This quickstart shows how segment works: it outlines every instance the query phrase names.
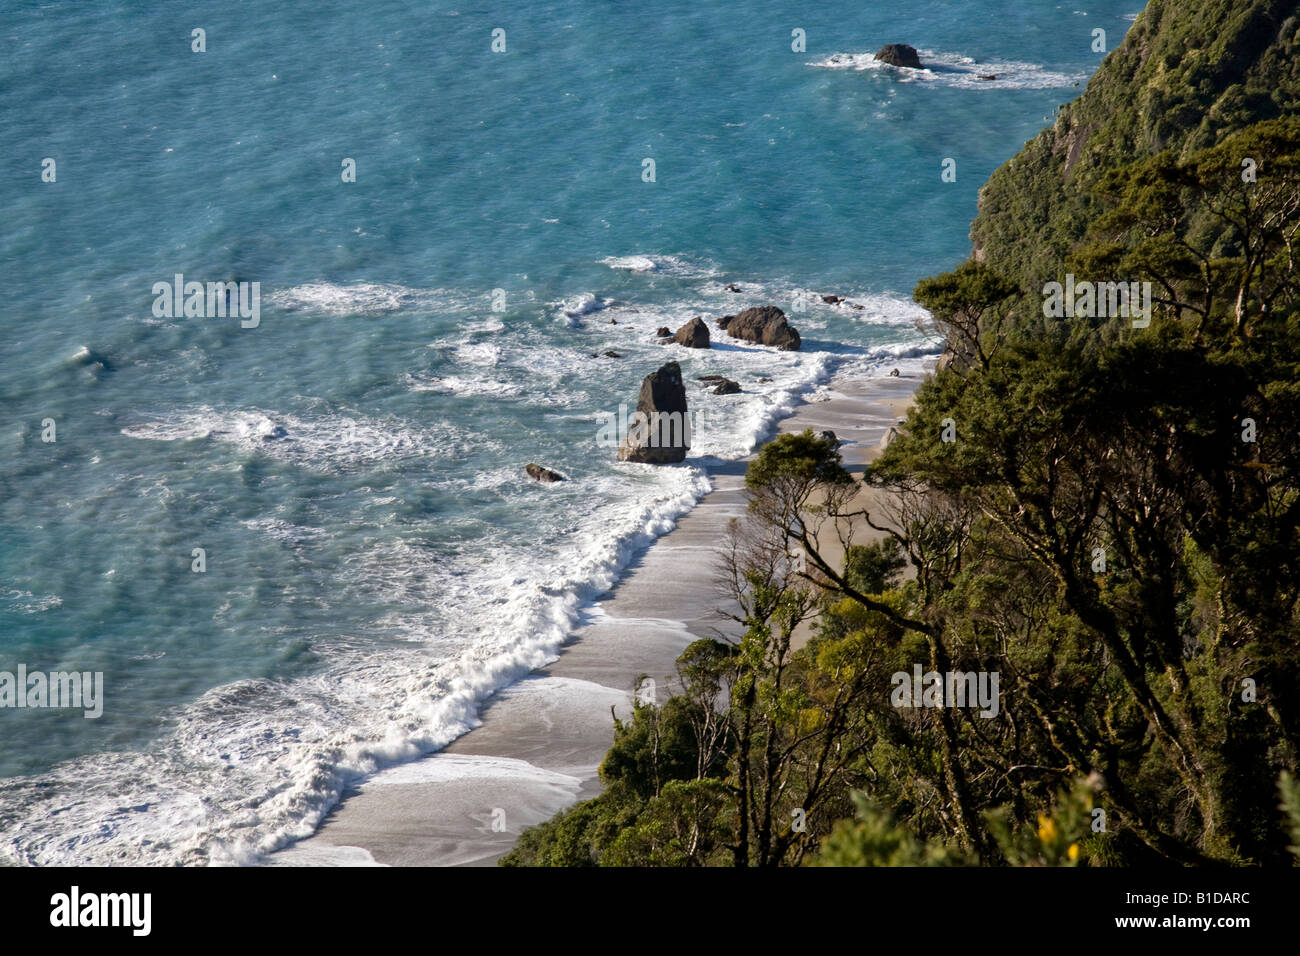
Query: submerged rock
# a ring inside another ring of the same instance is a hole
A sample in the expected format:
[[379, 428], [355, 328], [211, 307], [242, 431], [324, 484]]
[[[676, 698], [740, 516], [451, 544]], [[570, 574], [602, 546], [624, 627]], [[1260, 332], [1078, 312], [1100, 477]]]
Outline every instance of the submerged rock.
[[710, 348], [710, 337], [708, 327], [699, 316], [693, 318], [677, 330], [673, 338], [676, 343], [688, 348], [705, 349]]
[[618, 459], [622, 461], [653, 464], [674, 463], [683, 461], [690, 444], [689, 422], [685, 389], [679, 364], [672, 360], [644, 379], [639, 393], [636, 412], [631, 420], [629, 430], [618, 451]]
[[745, 310], [734, 316], [725, 317], [717, 323], [732, 337], [789, 351], [798, 350], [801, 344], [799, 333], [793, 327], [789, 326], [783, 311], [775, 306], [765, 306]]
[[909, 45], [903, 44], [887, 44], [876, 53], [874, 59], [894, 66], [917, 69], [923, 69], [917, 50]]
[[88, 347], [83, 346], [69, 358], [69, 364], [80, 367], [91, 367], [98, 371], [112, 371], [113, 367], [106, 357]]
[[531, 462], [527, 464], [525, 469], [528, 475], [538, 481], [549, 483], [557, 482], [565, 480], [564, 476], [552, 470]]
[[697, 377], [703, 386], [711, 390], [713, 394], [721, 395], [738, 393], [742, 391], [739, 383], [722, 375], [711, 374]]

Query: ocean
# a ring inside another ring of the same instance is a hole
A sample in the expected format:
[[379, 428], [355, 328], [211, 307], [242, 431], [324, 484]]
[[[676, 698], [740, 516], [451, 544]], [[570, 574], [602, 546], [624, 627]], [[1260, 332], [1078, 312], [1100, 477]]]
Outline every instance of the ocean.
[[[873, 6], [856, 3], [600, 4], [217, 3], [13, 3], [0, 9], [0, 259], [6, 279], [0, 334], [0, 671], [103, 673], [103, 712], [0, 705], [0, 863], [250, 864], [312, 832], [349, 782], [442, 747], [475, 725], [484, 700], [555, 656], [581, 611], [710, 488], [709, 467], [750, 454], [795, 406], [823, 395], [835, 376], [917, 367], [939, 347], [918, 331], [913, 284], [966, 258], [979, 185], [1084, 85], [1099, 61], [1093, 30], [1117, 45], [1139, 4], [1056, 5], [956, 0]], [[681, 362], [697, 424], [689, 460], [678, 466], [621, 465], [599, 435], [621, 404], [634, 408], [640, 380], [670, 358]], [[784, 309], [804, 340], [798, 353], [739, 345], [717, 330], [708, 352], [658, 344], [654, 330], [770, 303]], [[163, 310], [157, 286], [183, 281], [258, 283], [257, 322]], [[889, 41], [915, 45], [930, 68], [918, 74], [876, 64], [869, 54]], [[738, 379], [743, 393], [716, 397], [694, 383], [708, 373]], [[528, 461], [559, 470], [569, 480], [545, 486], [524, 475]]]

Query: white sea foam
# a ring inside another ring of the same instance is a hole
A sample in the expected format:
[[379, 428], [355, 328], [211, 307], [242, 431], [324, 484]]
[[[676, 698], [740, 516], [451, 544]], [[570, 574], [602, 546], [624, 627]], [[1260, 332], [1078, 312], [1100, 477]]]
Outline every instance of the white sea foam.
[[[572, 775], [546, 770], [520, 759], [477, 755], [439, 754], [429, 758], [392, 767], [377, 774], [364, 785], [366, 789], [385, 786], [434, 783], [478, 779], [502, 779], [544, 783], [564, 788], [574, 795], [581, 789], [582, 780]], [[624, 704], [628, 695], [622, 694]]]
[[871, 347], [868, 351], [868, 355], [875, 359], [902, 358], [919, 359], [933, 358], [942, 353], [943, 343], [926, 341], [922, 342], [909, 341], [897, 343], [884, 344]]
[[656, 271], [658, 267], [654, 259], [647, 256], [609, 256], [600, 261], [611, 268], [640, 272], [651, 272]]
[[14, 612], [28, 614], [34, 614], [62, 606], [62, 598], [55, 594], [49, 594], [37, 596], [30, 591], [11, 590], [7, 592], [0, 592], [0, 601], [7, 602], [7, 609]]
[[399, 420], [384, 420], [346, 415], [332, 415], [308, 419], [289, 414], [267, 412], [257, 409], [219, 409], [208, 405], [175, 410], [121, 428], [121, 433], [131, 438], [166, 442], [205, 439], [231, 444], [246, 452], [256, 452], [293, 465], [333, 473], [341, 467], [358, 467], [386, 461], [451, 454], [468, 446], [468, 437], [451, 424], [439, 423], [422, 428]]
[[450, 375], [439, 377], [416, 377], [408, 374], [407, 381], [413, 390], [467, 396], [479, 396], [501, 398], [515, 398], [524, 394], [524, 388], [521, 384], [503, 381], [479, 379], [464, 376]]
[[593, 293], [584, 293], [556, 304], [556, 308], [569, 318], [573, 319], [603, 311], [613, 304], [611, 300], [603, 298]]
[[490, 343], [477, 343], [458, 346], [454, 351], [454, 356], [457, 363], [481, 366], [494, 366], [499, 363], [502, 351], [500, 346]]
[[392, 284], [367, 283], [339, 284], [328, 282], [312, 282], [272, 293], [268, 299], [273, 305], [286, 310], [304, 310], [333, 315], [360, 315], [390, 312], [411, 306], [422, 307], [438, 306], [441, 311], [470, 307], [471, 303], [462, 296], [455, 296], [438, 289], [418, 289]]
[[505, 323], [499, 318], [494, 317], [474, 322], [468, 322], [462, 327], [464, 332], [481, 334], [488, 333], [499, 333], [505, 330]]
[[246, 527], [263, 532], [278, 540], [288, 544], [297, 545], [307, 541], [320, 540], [328, 534], [327, 530], [323, 528], [296, 525], [278, 518], [270, 517], [255, 519], [250, 519], [243, 522]]
[[690, 279], [710, 278], [718, 274], [718, 268], [710, 261], [669, 254], [609, 256], [599, 261], [612, 269], [643, 273], [650, 273]]
[[[1087, 73], [1065, 73], [1050, 70], [1039, 64], [996, 59], [980, 61], [962, 54], [924, 50], [917, 50], [925, 69], [898, 67], [876, 60], [874, 52], [852, 53], [836, 53], [807, 65], [827, 69], [881, 72], [903, 82], [937, 85], [963, 89], [1047, 89], [1068, 87], [1087, 79]], [[996, 79], [981, 79], [989, 75]]]
[[357, 846], [334, 846], [312, 844], [295, 847], [289, 856], [272, 858], [270, 865], [314, 867], [382, 867], [387, 865], [376, 861], [369, 851]]

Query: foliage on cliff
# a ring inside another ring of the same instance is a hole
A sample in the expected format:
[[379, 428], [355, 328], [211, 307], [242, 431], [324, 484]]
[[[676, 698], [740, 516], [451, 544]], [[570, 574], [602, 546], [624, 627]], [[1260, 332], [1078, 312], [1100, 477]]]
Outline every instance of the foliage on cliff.
[[1300, 11], [1292, 0], [1151, 0], [1120, 44], [1102, 63], [1081, 97], [1059, 109], [1054, 125], [1030, 141], [1017, 156], [994, 172], [981, 192], [980, 211], [970, 230], [979, 261], [1035, 293], [1046, 282], [1059, 277], [1071, 245], [1079, 240], [1099, 208], [1090, 191], [1106, 172], [1167, 150], [1175, 160], [1217, 144], [1227, 135], [1255, 123], [1300, 112]]

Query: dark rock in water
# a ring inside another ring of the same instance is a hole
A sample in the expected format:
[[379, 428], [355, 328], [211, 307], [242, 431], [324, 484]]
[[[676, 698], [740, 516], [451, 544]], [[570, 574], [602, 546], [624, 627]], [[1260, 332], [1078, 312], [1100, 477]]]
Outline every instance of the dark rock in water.
[[712, 389], [712, 394], [719, 395], [736, 394], [742, 391], [739, 383], [729, 379], [724, 379]]
[[618, 324], [616, 319], [611, 317], [609, 320], [609, 324]]
[[722, 329], [727, 329], [734, 316], [724, 316], [716, 320], [717, 326]]
[[990, 81], [994, 81], [999, 79], [998, 75], [994, 74], [978, 74], [978, 78], [981, 80]]
[[725, 376], [713, 374], [698, 376], [697, 379], [699, 381], [708, 384], [716, 384], [727, 380]]
[[890, 373], [890, 377], [900, 377], [900, 371], [898, 368], [894, 368]]
[[685, 389], [679, 364], [674, 361], [667, 363], [644, 379], [638, 398], [636, 415], [632, 416], [628, 433], [618, 451], [619, 461], [655, 464], [682, 462], [690, 445], [689, 422]]
[[276, 425], [263, 435], [261, 440], [266, 441], [278, 440], [287, 436], [287, 431], [282, 425]]
[[822, 430], [814, 434], [815, 438], [821, 441], [829, 443], [833, 448], [837, 448], [841, 442], [832, 430]]
[[526, 465], [526, 471], [529, 476], [539, 481], [549, 483], [557, 482], [565, 480], [564, 476], [552, 470], [531, 462]]
[[674, 342], [689, 348], [706, 349], [710, 347], [710, 339], [708, 327], [701, 318], [697, 316], [677, 330], [674, 336]]
[[823, 302], [827, 304], [832, 304], [832, 305], [841, 303], [845, 301], [841, 296], [831, 294], [821, 296]]
[[861, 311], [865, 308], [863, 305], [855, 303], [851, 304], [852, 309]]
[[773, 380], [768, 377], [760, 377], [755, 380], [759, 383], [769, 383]]
[[659, 327], [656, 333], [657, 336], [662, 337], [672, 337], [673, 333], [672, 330], [667, 327]]
[[734, 293], [741, 293], [742, 289], [735, 283], [731, 283], [725, 286], [726, 291]]
[[731, 337], [766, 345], [789, 351], [798, 350], [802, 342], [796, 329], [788, 325], [784, 311], [772, 305], [745, 310], [733, 317], [724, 317], [727, 324], [723, 326]]
[[602, 354], [608, 358], [618, 359], [622, 357], [620, 353], [612, 350], [608, 350]]
[[918, 69], [923, 69], [917, 50], [909, 45], [903, 44], [887, 44], [875, 55], [874, 59], [894, 66]]

